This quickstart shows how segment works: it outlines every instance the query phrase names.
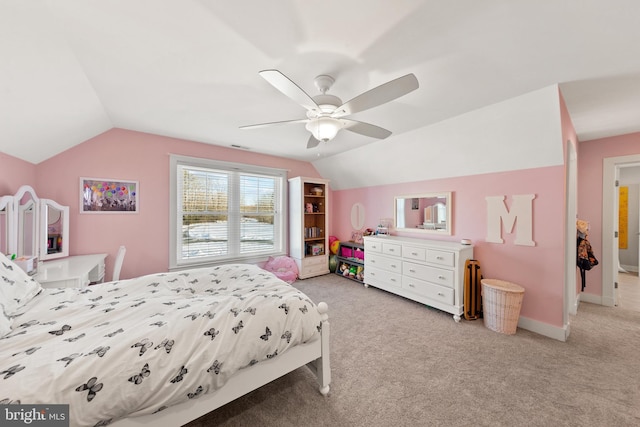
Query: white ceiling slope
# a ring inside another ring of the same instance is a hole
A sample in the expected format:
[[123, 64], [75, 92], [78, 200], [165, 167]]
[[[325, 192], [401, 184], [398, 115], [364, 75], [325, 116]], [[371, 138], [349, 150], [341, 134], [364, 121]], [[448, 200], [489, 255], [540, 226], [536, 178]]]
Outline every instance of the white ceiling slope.
[[581, 141], [640, 130], [640, 3], [636, 0], [459, 0], [451, 3], [438, 0], [322, 0], [249, 0], [230, 2], [207, 0], [0, 0], [0, 151], [36, 164], [111, 128], [116, 127], [226, 146], [239, 145], [253, 151], [311, 161], [363, 146], [375, 140], [346, 131], [316, 149], [306, 150], [308, 135], [303, 124], [248, 130], [238, 129], [241, 125], [305, 118], [305, 110], [272, 87], [258, 75], [258, 70], [278, 68], [311, 95], [319, 94], [312, 81], [316, 75], [329, 73], [337, 80], [329, 92], [345, 101], [371, 88], [408, 73], [416, 74], [421, 88], [403, 97], [352, 117], [393, 131], [392, 138], [473, 110], [559, 83]]

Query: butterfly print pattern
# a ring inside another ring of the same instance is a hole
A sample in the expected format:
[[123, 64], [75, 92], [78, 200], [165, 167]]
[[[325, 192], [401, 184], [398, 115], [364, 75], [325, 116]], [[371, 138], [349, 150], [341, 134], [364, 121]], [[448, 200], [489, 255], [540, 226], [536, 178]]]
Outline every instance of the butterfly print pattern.
[[65, 363], [64, 367], [68, 367], [71, 362], [83, 355], [80, 353], [74, 353], [70, 355], [59, 359], [56, 361], [61, 361], [65, 362]]
[[244, 326], [242, 319], [236, 326], [232, 328], [233, 332], [237, 335]]
[[69, 331], [72, 327], [69, 325], [65, 324], [59, 330], [49, 331], [49, 334], [56, 335], [56, 336], [63, 335], [64, 333]]
[[187, 395], [189, 399], [193, 399], [198, 397], [204, 392], [204, 388], [202, 386], [198, 386], [195, 392], [192, 393], [188, 393]]
[[179, 370], [177, 375], [169, 382], [174, 383], [176, 383], [181, 381], [185, 378], [184, 377], [188, 372], [184, 365], [179, 369]]
[[144, 338], [144, 339], [139, 342], [138, 342], [131, 346], [131, 348], [140, 348], [139, 352], [139, 356], [143, 356], [146, 351], [153, 346], [153, 342], [151, 342], [148, 338]]
[[100, 346], [93, 350], [85, 356], [88, 356], [96, 354], [99, 357], [103, 357], [107, 352], [110, 348], [109, 346]]
[[207, 372], [211, 372], [212, 371], [217, 375], [219, 374], [222, 368], [222, 363], [220, 362], [216, 359], [211, 366], [207, 370]]
[[164, 339], [161, 343], [154, 348], [154, 350], [161, 349], [159, 348], [164, 348], [166, 353], [169, 354], [171, 351], [175, 342], [175, 340], [171, 339]]
[[31, 387], [35, 378], [42, 378], [42, 360], [46, 360], [47, 379], [65, 390], [63, 400], [77, 402], [69, 409], [71, 418], [87, 420], [86, 425], [105, 426], [127, 414], [104, 411], [102, 404], [121, 412], [135, 410], [138, 415], [151, 414], [177, 402], [199, 397], [220, 387], [237, 369], [275, 358], [294, 345], [316, 339], [320, 316], [312, 302], [302, 293], [255, 266], [234, 265], [147, 276], [120, 282], [99, 284], [82, 289], [43, 289], [33, 308], [20, 313], [13, 321], [14, 330], [0, 339], [0, 360], [12, 362], [0, 364], [0, 399], [5, 402], [55, 401], [51, 387]]
[[211, 328], [203, 334], [206, 336], [209, 336], [213, 341], [215, 338], [219, 333], [215, 328]]
[[97, 383], [97, 377], [91, 377], [88, 382], [79, 386], [75, 389], [78, 392], [82, 392], [88, 390], [87, 401], [90, 402], [94, 399], [97, 394], [103, 387], [103, 383]]
[[268, 328], [270, 327], [266, 327], [265, 334], [261, 335], [260, 338], [265, 341], [267, 341], [272, 334], [270, 329]]
[[129, 377], [128, 381], [133, 383], [136, 385], [138, 385], [142, 383], [143, 379], [149, 376], [151, 372], [149, 369], [149, 364], [145, 363], [140, 373]]
[[18, 365], [14, 365], [7, 369], [2, 371], [0, 371], [0, 375], [4, 375], [4, 379], [8, 379], [9, 378], [15, 374], [25, 369], [25, 366]]

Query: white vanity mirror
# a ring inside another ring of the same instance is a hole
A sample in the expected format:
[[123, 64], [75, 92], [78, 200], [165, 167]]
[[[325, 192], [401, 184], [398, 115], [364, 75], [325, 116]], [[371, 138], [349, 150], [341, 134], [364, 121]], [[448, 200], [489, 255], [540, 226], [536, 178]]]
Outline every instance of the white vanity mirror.
[[0, 196], [0, 251], [5, 254], [28, 258], [36, 258], [41, 261], [69, 256], [69, 206], [63, 206], [52, 200], [46, 199], [39, 199], [32, 187], [25, 185], [18, 189], [15, 195]]
[[40, 249], [40, 260], [46, 260], [69, 256], [69, 251], [68, 247], [69, 241], [69, 206], [63, 206], [52, 200], [42, 198], [41, 202]]
[[16, 243], [15, 252], [18, 257], [34, 258], [38, 256], [38, 236], [39, 200], [34, 191], [30, 186], [24, 186], [19, 189], [14, 198], [14, 200]]
[[14, 252], [13, 248], [11, 246], [12, 239], [13, 207], [13, 198], [10, 196], [2, 196], [0, 199], [0, 253], [7, 254]]
[[395, 205], [394, 213], [395, 227], [397, 231], [409, 231], [413, 232], [452, 235], [452, 211], [451, 192], [441, 192], [439, 193], [429, 193], [406, 195], [395, 197]]

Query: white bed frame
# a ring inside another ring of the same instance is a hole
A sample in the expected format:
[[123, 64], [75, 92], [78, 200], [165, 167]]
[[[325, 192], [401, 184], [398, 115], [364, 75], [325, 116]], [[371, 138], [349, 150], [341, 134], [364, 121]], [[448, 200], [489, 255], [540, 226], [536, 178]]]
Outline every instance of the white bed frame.
[[240, 370], [229, 379], [222, 388], [199, 397], [168, 408], [158, 413], [116, 420], [111, 425], [117, 427], [132, 427], [158, 425], [183, 425], [204, 415], [298, 368], [306, 365], [313, 371], [317, 378], [320, 393], [326, 396], [329, 392], [331, 379], [329, 345], [330, 330], [327, 312], [328, 308], [326, 303], [322, 302], [317, 305], [321, 318], [322, 324], [320, 338], [310, 343], [302, 344], [290, 349], [274, 358], [256, 364]]

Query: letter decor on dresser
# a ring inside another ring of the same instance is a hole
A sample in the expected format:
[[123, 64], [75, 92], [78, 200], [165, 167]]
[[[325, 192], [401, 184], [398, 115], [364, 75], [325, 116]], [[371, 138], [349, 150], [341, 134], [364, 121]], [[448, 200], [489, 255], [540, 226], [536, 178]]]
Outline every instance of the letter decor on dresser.
[[289, 249], [290, 257], [294, 259], [298, 267], [298, 278], [304, 279], [329, 273], [327, 247], [328, 249], [328, 220], [329, 210], [327, 193], [329, 181], [317, 178], [296, 177], [289, 179], [289, 220], [290, 238]]
[[459, 322], [463, 313], [464, 271], [466, 259], [473, 259], [473, 247], [455, 242], [430, 240], [392, 236], [365, 236], [365, 286], [373, 286], [452, 314], [455, 321]]

